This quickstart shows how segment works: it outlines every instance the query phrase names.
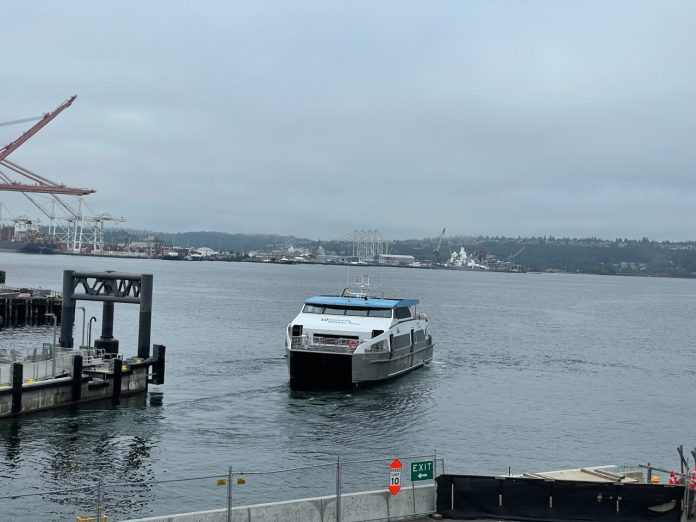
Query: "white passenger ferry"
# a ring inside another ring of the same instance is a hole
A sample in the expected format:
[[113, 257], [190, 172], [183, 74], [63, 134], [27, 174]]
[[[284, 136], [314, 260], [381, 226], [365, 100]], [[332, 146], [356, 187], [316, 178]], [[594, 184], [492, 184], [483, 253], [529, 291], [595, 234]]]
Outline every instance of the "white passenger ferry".
[[285, 345], [291, 388], [339, 387], [352, 387], [397, 376], [429, 363], [433, 354], [433, 342], [428, 330], [428, 319], [426, 315], [415, 310], [420, 301], [413, 299], [390, 299], [370, 294], [370, 285], [368, 276], [361, 276], [339, 295], [323, 295], [311, 297], [305, 300], [302, 310], [287, 328]]

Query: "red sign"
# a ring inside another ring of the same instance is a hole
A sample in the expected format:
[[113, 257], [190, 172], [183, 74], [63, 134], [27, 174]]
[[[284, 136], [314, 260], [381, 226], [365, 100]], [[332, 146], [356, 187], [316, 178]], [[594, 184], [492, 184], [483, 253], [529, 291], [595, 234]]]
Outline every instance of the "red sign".
[[401, 476], [402, 465], [399, 459], [394, 459], [390, 465], [390, 475], [388, 489], [392, 495], [396, 495], [401, 488], [400, 480]]

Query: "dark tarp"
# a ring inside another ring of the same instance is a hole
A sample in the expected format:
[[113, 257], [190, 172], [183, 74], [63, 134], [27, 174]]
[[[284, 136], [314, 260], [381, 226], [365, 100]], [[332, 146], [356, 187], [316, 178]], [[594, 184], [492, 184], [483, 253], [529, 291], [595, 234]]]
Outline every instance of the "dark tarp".
[[437, 512], [451, 519], [495, 518], [502, 520], [543, 521], [615, 521], [628, 522], [659, 521], [679, 521], [682, 513], [683, 487], [639, 484], [598, 483], [581, 481], [555, 480], [509, 477], [493, 477], [466, 475], [442, 475], [437, 478]]

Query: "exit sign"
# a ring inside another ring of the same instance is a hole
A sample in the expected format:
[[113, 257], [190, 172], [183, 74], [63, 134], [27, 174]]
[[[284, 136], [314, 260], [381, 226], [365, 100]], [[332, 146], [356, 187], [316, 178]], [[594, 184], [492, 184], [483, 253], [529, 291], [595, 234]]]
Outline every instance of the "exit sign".
[[421, 461], [419, 462], [412, 462], [410, 468], [410, 476], [412, 482], [423, 480], [433, 480], [433, 461]]

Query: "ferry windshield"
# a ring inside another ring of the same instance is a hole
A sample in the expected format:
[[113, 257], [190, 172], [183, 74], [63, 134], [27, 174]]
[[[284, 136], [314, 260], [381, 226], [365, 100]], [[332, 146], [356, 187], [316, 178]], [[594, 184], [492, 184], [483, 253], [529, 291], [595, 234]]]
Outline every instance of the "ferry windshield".
[[322, 306], [318, 305], [304, 304], [303, 313], [321, 314], [330, 315], [344, 315], [358, 317], [367, 317], [392, 318], [392, 309], [363, 308], [359, 307], [345, 307], [332, 305]]

